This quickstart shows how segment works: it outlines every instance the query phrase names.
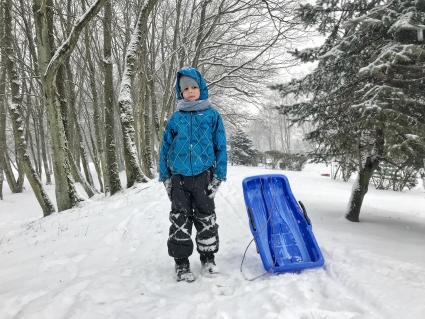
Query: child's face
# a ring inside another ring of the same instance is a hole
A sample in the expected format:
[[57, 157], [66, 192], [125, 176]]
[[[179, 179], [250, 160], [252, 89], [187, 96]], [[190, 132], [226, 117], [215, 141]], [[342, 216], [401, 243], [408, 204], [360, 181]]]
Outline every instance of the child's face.
[[197, 87], [191, 86], [183, 90], [182, 94], [184, 99], [188, 101], [195, 101], [199, 99], [200, 95], [200, 89]]

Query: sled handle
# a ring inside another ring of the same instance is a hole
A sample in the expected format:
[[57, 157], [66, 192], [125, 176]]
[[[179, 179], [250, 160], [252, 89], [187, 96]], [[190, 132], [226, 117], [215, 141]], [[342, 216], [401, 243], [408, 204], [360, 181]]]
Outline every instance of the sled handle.
[[253, 215], [251, 207], [248, 207], [248, 209], [249, 219], [252, 227], [255, 232], [256, 230], [256, 226], [253, 219]]
[[299, 204], [303, 212], [304, 217], [306, 221], [309, 225], [311, 225], [311, 221], [309, 217], [308, 216], [306, 209], [304, 205], [301, 201], [298, 201]]

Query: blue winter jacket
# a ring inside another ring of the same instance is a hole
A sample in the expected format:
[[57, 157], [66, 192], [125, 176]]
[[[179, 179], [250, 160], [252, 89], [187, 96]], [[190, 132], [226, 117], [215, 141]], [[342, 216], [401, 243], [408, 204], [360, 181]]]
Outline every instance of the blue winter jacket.
[[[160, 153], [159, 174], [159, 180], [164, 181], [169, 178], [174, 174], [180, 174], [186, 176], [192, 176], [197, 175], [212, 167], [214, 176], [220, 180], [225, 180], [227, 172], [227, 155], [225, 130], [221, 116], [211, 105], [205, 109], [198, 111], [177, 111], [173, 113], [168, 122], [163, 135]], [[179, 70], [176, 77], [176, 96], [178, 100], [182, 99], [179, 84], [179, 80], [182, 75], [188, 76], [196, 80], [200, 89], [200, 100], [208, 100], [208, 91], [206, 83], [202, 76], [197, 69], [187, 67]]]

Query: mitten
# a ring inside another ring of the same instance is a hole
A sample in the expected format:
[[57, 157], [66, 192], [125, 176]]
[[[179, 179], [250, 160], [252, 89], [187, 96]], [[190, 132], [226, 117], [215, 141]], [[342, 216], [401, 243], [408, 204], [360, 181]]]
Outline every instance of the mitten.
[[170, 201], [172, 200], [171, 197], [171, 188], [172, 184], [171, 182], [171, 178], [166, 179], [164, 182], [163, 182], [168, 196]]
[[210, 183], [209, 182], [208, 189], [209, 193], [208, 196], [209, 198], [214, 199], [216, 193], [221, 183], [221, 180], [220, 180], [215, 177], [214, 177]]

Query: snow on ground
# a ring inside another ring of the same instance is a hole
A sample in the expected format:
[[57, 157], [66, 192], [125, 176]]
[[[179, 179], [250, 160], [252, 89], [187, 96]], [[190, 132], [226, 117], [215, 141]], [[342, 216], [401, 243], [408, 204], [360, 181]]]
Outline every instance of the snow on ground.
[[197, 252], [191, 258], [192, 267], [197, 279], [194, 283], [175, 283], [172, 259], [167, 255], [168, 215], [170, 204], [162, 184], [152, 181], [108, 198], [97, 197], [84, 203], [82, 207], [43, 218], [32, 193], [16, 194], [5, 193], [5, 201], [0, 201], [0, 318], [55, 318], [101, 319], [110, 318], [194, 318], [198, 319], [257, 318], [269, 319], [276, 318], [398, 318], [425, 319], [425, 194], [421, 191], [400, 193], [370, 189], [366, 196], [361, 216], [361, 223], [350, 223], [343, 218], [352, 185], [321, 176], [317, 166], [309, 166], [304, 172], [286, 172], [296, 198], [303, 201], [312, 220], [314, 233], [324, 255], [326, 267], [295, 274], [265, 275], [254, 281], [247, 280], [265, 272], [253, 245], [249, 248], [241, 275], [239, 268], [244, 250], [251, 239], [241, 188], [241, 180], [246, 176], [280, 172], [257, 168], [229, 167], [228, 181], [222, 185], [216, 199], [221, 247], [216, 259], [222, 273], [216, 278], [201, 277]]

